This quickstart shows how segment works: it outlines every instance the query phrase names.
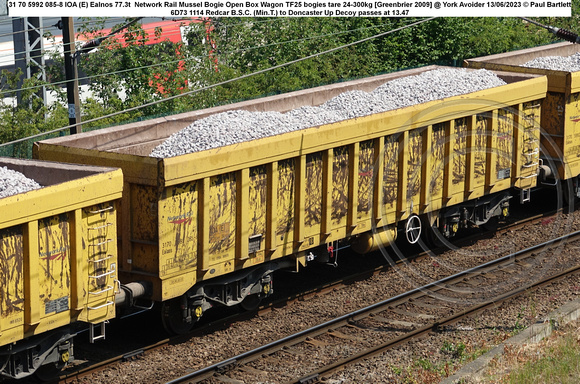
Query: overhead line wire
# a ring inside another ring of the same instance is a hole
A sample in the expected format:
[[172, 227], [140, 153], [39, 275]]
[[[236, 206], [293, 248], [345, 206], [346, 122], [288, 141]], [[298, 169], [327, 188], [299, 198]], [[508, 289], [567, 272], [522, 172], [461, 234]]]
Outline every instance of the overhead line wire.
[[[288, 40], [286, 41], [257, 46], [248, 48], [235, 50], [222, 53], [219, 55], [226, 56], [241, 53], [256, 49], [260, 49], [279, 45], [290, 44], [290, 43], [317, 39], [337, 35], [351, 33], [363, 30], [375, 28], [379, 28], [383, 25], [376, 26], [364, 27], [351, 30], [341, 31], [322, 35], [318, 35], [299, 39]], [[120, 74], [138, 70], [152, 68], [170, 64], [178, 63], [184, 61], [189, 61], [204, 58], [205, 55], [201, 56], [196, 56], [169, 61], [166, 62], [131, 68], [89, 76], [82, 77], [78, 78], [79, 81]], [[28, 90], [40, 88], [46, 86], [56, 86], [68, 83], [67, 79], [62, 81], [52, 82], [46, 85], [38, 85], [22, 88], [19, 90]], [[17, 91], [15, 90], [8, 90], [6, 91], [0, 91], [0, 95]]]
[[[0, 54], [0, 58], [5, 58], [13, 56], [25, 54], [28, 51], [21, 51], [19, 52], [13, 52], [5, 54]], [[1, 37], [11, 36], [23, 32], [29, 32], [34, 30], [34, 27], [23, 31], [13, 32], [5, 34], [0, 34], [0, 38]], [[67, 44], [61, 43], [56, 43], [51, 47], [60, 46], [65, 47], [69, 44], [72, 44], [72, 42]], [[51, 50], [44, 48], [41, 54], [44, 55], [51, 52]], [[26, 60], [26, 58], [19, 59], [14, 59], [15, 65], [19, 61]], [[87, 23], [97, 23], [101, 21], [90, 21]], [[57, 37], [55, 35], [51, 35], [48, 39]], [[141, 39], [136, 39], [136, 41], [141, 41], [147, 39], [145, 38]], [[84, 35], [80, 32], [74, 35]], [[125, 20], [120, 18], [119, 20]], [[102, 31], [102, 29], [96, 32]], [[54, 24], [50, 26], [55, 26]], [[46, 29], [45, 27], [42, 28]], [[90, 34], [90, 32], [87, 33]], [[169, 34], [172, 35], [174, 34]], [[44, 35], [43, 38], [44, 40]]]
[[429, 17], [398, 28], [381, 33], [346, 44], [304, 57], [248, 74], [243, 75], [236, 78], [226, 80], [177, 95], [171, 96], [166, 98], [116, 112], [103, 116], [49, 131], [45, 132], [25, 138], [2, 144], [0, 144], [0, 147], [25, 141], [50, 134], [60, 132], [77, 126], [94, 122], [119, 115], [137, 110], [181, 97], [186, 96], [227, 84], [250, 77], [268, 72], [316, 57], [330, 53], [352, 46], [400, 31], [423, 23], [439, 17]]
[[[14, 35], [18, 33], [24, 32], [28, 32], [34, 30], [35, 30], [35, 28], [31, 28], [23, 31], [13, 32], [15, 31], [13, 31], [9, 33], [0, 34], [0, 37], [5, 37]], [[56, 24], [50, 24], [48, 25], [43, 25], [43, 29], [48, 29], [48, 27], [56, 27]], [[99, 22], [101, 22], [97, 20], [91, 20], [86, 22], [88, 23], [86, 24], [95, 24]], [[12, 19], [23, 19], [26, 17], [16, 17]], [[5, 24], [11, 24], [12, 20], [5, 22]], [[44, 22], [44, 20], [48, 19], [50, 18], [42, 18]], [[117, 18], [111, 18], [111, 20], [115, 20]], [[0, 21], [0, 25], [4, 24], [2, 23], [4, 22]], [[119, 20], [123, 20], [123, 18], [118, 18]], [[59, 19], [61, 18], [56, 18]]]

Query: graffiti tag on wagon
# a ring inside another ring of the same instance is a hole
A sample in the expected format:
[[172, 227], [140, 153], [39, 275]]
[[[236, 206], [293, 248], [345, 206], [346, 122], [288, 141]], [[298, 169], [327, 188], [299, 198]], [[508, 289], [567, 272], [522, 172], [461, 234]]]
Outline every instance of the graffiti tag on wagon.
[[40, 252], [39, 256], [40, 256], [41, 259], [47, 259], [51, 261], [56, 260], [63, 260], [66, 258], [67, 254], [68, 246], [64, 246], [57, 249], [45, 252]]
[[168, 218], [168, 222], [172, 224], [184, 224], [182, 223], [190, 224], [192, 220], [191, 215], [192, 217], [192, 212], [188, 212], [183, 214], [174, 216], [169, 216]]

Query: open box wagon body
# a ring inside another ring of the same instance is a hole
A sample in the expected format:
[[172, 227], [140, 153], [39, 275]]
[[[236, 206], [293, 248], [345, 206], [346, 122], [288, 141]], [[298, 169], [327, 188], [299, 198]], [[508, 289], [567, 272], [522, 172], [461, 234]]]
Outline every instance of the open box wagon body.
[[[172, 134], [198, 119], [227, 110], [274, 111], [284, 112], [306, 105], [318, 105], [347, 90], [371, 90], [392, 79], [419, 74], [438, 67], [427, 67], [316, 88], [38, 142], [34, 149], [35, 158], [122, 168], [125, 184], [119, 218], [121, 282], [144, 280], [153, 283], [152, 299], [160, 302], [180, 297], [230, 305], [242, 301], [247, 295], [269, 287], [265, 275], [282, 266], [305, 264], [315, 256], [333, 251], [338, 241], [347, 241], [363, 252], [388, 243], [396, 237], [398, 225], [406, 223], [410, 217], [431, 215], [433, 223], [440, 212], [456, 212], [461, 203], [478, 200], [488, 216], [503, 207], [508, 191], [514, 187], [527, 191], [536, 185], [538, 158], [540, 103], [546, 95], [546, 77], [522, 74], [498, 74], [509, 83], [503, 86], [339, 122], [170, 158], [149, 158], [151, 150]], [[187, 307], [187, 299], [179, 305]]]
[[580, 45], [566, 42], [471, 59], [466, 61], [466, 65], [471, 68], [483, 68], [494, 70], [541, 75], [547, 76], [548, 82], [548, 91], [546, 97], [542, 100], [541, 135], [542, 158], [548, 162], [552, 162], [556, 165], [554, 171], [560, 179], [566, 180], [576, 178], [580, 175], [580, 70], [576, 72], [523, 67], [522, 65], [534, 59], [542, 57], [557, 56], [567, 57], [580, 52]]
[[122, 197], [123, 176], [120, 169], [4, 158], [0, 158], [0, 166], [19, 172], [40, 184], [42, 188], [6, 197], [0, 199], [0, 295], [0, 366], [3, 374], [13, 377], [26, 376], [43, 364], [53, 363], [57, 365], [66, 363], [72, 356], [71, 338], [75, 330], [68, 327], [80, 322], [96, 325], [115, 317], [114, 299], [117, 276], [117, 234], [116, 201]]

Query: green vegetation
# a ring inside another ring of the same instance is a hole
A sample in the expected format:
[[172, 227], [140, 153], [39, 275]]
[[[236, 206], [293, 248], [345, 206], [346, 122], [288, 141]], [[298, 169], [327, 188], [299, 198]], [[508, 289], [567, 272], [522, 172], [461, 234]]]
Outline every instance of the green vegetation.
[[435, 352], [429, 352], [431, 359], [423, 357], [414, 360], [411, 365], [404, 368], [392, 365], [390, 368], [394, 375], [398, 377], [398, 382], [409, 383], [420, 383], [424, 384], [433, 383], [438, 383], [443, 379], [449, 376], [460, 367], [486, 353], [490, 349], [483, 344], [479, 345], [475, 345], [467, 344], [462, 341], [453, 342], [445, 340], [439, 351], [439, 355]]
[[522, 367], [509, 375], [509, 382], [514, 384], [537, 383], [577, 383], [580, 376], [580, 345], [577, 334], [574, 332], [564, 336], [552, 346], [547, 347], [543, 353], [543, 357], [537, 360], [530, 360]]
[[[137, 107], [197, 89], [247, 75], [404, 26], [419, 19], [389, 18], [225, 18], [190, 23], [186, 44], [166, 41], [148, 46], [146, 34], [138, 23], [122, 32], [126, 45], [114, 39], [106, 39], [98, 49], [79, 57], [79, 70], [89, 78], [89, 93], [82, 105], [82, 120], [86, 121]], [[251, 77], [113, 116], [83, 125], [83, 130], [198, 109], [275, 93], [284, 92], [428, 64], [462, 65], [463, 59], [555, 42], [555, 36], [544, 30], [515, 18], [439, 18], [413, 27]], [[26, 80], [22, 93], [22, 102], [18, 105], [6, 100], [0, 102], [0, 144], [68, 125], [66, 93], [61, 87], [44, 84], [56, 94], [59, 102], [46, 107], [33, 95], [41, 84], [38, 80]], [[580, 32], [579, 16], [568, 18], [539, 18], [539, 22]], [[46, 72], [51, 83], [64, 81], [63, 58], [56, 54]], [[14, 96], [20, 73], [0, 73], [3, 96]], [[80, 33], [93, 33], [104, 27], [94, 21], [75, 25]], [[9, 155], [26, 156], [26, 148], [15, 148]], [[579, 5], [573, 3], [573, 14], [577, 15]], [[163, 38], [163, 30], [157, 29], [156, 35]]]
[[519, 347], [510, 346], [505, 348], [504, 353], [500, 358], [494, 360], [490, 365], [490, 369], [485, 378], [484, 382], [519, 384], [568, 383], [577, 383], [580, 376], [580, 340], [578, 334], [578, 328], [580, 324], [576, 321], [555, 332], [548, 338], [537, 344], [527, 345]]

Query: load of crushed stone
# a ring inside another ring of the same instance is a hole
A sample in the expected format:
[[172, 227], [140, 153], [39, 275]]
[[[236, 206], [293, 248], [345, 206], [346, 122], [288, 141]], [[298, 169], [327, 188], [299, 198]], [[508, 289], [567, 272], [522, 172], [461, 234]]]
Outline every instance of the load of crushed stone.
[[43, 187], [35, 181], [25, 176], [20, 172], [9, 169], [6, 167], [0, 167], [0, 198], [2, 198], [21, 193], [36, 189]]
[[580, 53], [576, 53], [570, 56], [553, 56], [539, 57], [529, 61], [520, 66], [531, 68], [538, 68], [543, 69], [564, 71], [569, 72], [573, 72], [580, 71]]
[[237, 110], [220, 113], [196, 121], [180, 131], [175, 133], [154, 149], [149, 156], [159, 158], [172, 157], [266, 137], [364, 116], [431, 101], [469, 93], [507, 84], [494, 73], [483, 69], [472, 72], [462, 68], [439, 68], [416, 75], [394, 79], [378, 87], [373, 92], [349, 91], [336, 96], [318, 107], [304, 106], [285, 113], [273, 112], [250, 112], [243, 110]]

